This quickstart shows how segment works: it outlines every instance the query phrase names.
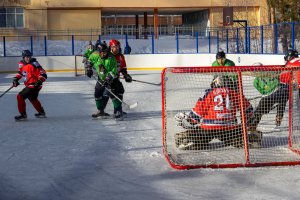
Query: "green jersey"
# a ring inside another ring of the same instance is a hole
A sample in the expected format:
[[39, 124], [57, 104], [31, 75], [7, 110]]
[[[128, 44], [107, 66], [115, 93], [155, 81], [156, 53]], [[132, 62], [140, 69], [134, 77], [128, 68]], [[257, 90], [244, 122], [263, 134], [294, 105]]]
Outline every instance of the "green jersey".
[[[225, 59], [224, 64], [224, 66], [235, 66], [235, 63], [232, 61], [228, 59]], [[230, 75], [230, 74], [229, 72], [227, 76], [231, 78], [233, 81], [237, 81], [238, 77], [237, 75]], [[215, 60], [212, 64], [213, 67], [223, 66], [216, 61], [218, 60]]]
[[92, 49], [88, 48], [84, 53], [83, 57], [88, 58], [89, 58], [89, 56], [95, 51]]
[[88, 58], [88, 59], [92, 64], [93, 66], [98, 65], [99, 65], [99, 62], [101, 58], [99, 52], [97, 51], [93, 52]]
[[[228, 59], [225, 59], [224, 66], [235, 66], [235, 63], [232, 61]], [[212, 66], [223, 66], [221, 65], [217, 62], [217, 61], [216, 59], [212, 64]]]
[[267, 95], [272, 93], [277, 87], [279, 83], [278, 77], [256, 77], [254, 80], [254, 87], [263, 95]]
[[98, 52], [94, 52], [89, 56], [89, 60], [93, 65], [93, 67], [96, 71], [98, 75], [100, 81], [105, 81], [106, 77], [110, 75], [111, 76], [115, 78], [116, 78], [118, 74], [117, 67], [117, 62], [115, 58], [115, 57], [110, 54], [105, 58], [101, 58], [99, 53]]

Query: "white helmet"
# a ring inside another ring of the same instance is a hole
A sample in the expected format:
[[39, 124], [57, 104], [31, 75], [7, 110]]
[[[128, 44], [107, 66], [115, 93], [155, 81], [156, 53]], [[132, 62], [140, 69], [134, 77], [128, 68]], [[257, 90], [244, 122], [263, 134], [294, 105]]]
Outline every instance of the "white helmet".
[[225, 77], [221, 76], [217, 75], [219, 76], [215, 76], [211, 84], [212, 89], [213, 88], [222, 87], [224, 86], [224, 78]]
[[253, 66], [263, 66], [263, 64], [259, 62], [256, 62], [251, 65]]

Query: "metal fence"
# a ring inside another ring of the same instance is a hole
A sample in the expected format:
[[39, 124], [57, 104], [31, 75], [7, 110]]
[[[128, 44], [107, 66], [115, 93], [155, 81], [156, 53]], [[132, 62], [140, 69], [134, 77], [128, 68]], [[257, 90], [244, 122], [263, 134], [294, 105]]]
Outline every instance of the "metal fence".
[[288, 48], [299, 48], [300, 21], [291, 23], [285, 23], [262, 26], [252, 27], [226, 28], [227, 27], [217, 28], [205, 28], [198, 26], [160, 26], [158, 29], [158, 37], [154, 37], [154, 28], [150, 26], [146, 29], [141, 26], [137, 28], [133, 26], [104, 27], [100, 29], [55, 31], [51, 30], [47, 31], [32, 31], [14, 36], [4, 36], [0, 37], [0, 56], [20, 56], [22, 50], [27, 49], [31, 50], [35, 56], [66, 55], [74, 55], [83, 54], [89, 41], [97, 42], [95, 40], [108, 41], [113, 38], [120, 40], [123, 49], [126, 44], [131, 45], [132, 54], [180, 53], [214, 53], [221, 49], [228, 53], [268, 54], [284, 54]]

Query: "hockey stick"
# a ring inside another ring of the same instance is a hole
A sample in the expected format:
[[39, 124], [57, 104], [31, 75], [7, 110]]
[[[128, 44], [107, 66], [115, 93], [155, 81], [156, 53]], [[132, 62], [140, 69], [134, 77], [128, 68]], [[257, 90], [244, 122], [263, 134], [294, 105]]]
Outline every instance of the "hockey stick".
[[[159, 83], [154, 83], [143, 81], [138, 80], [134, 79], [132, 79], [132, 81], [137, 82], [148, 84], [150, 85], [161, 86], [161, 82]], [[126, 79], [124, 77], [120, 77], [122, 79]]]
[[0, 95], [0, 98], [3, 96], [15, 86], [11, 86], [10, 88], [5, 91], [5, 92]]
[[262, 98], [264, 96], [256, 96], [258, 97], [248, 98], [249, 101]]
[[119, 101], [123, 104], [129, 109], [132, 109], [137, 107], [138, 103], [139, 102], [137, 102], [133, 104], [129, 104], [125, 102], [118, 97], [108, 88], [103, 85], [103, 83], [101, 83], [94, 75], [93, 77], [101, 86], [105, 87], [105, 89]]

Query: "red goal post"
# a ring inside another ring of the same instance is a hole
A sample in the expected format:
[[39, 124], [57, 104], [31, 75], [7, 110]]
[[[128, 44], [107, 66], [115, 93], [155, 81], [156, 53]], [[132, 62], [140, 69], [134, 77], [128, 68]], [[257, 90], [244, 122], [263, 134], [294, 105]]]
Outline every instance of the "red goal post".
[[[180, 169], [203, 168], [221, 168], [244, 167], [287, 165], [300, 165], [300, 109], [299, 92], [298, 87], [292, 87], [299, 84], [296, 79], [287, 84], [287, 94], [289, 99], [286, 104], [283, 119], [280, 126], [276, 127], [275, 124], [278, 104], [273, 106], [270, 111], [265, 111], [258, 124], [257, 128], [259, 139], [255, 138], [253, 147], [253, 136], [249, 129], [247, 122], [249, 119], [246, 113], [245, 106], [246, 102], [243, 98], [250, 102], [255, 111], [261, 99], [265, 97], [259, 93], [253, 84], [256, 77], [273, 77], [278, 78], [280, 73], [287, 73], [294, 77], [300, 72], [300, 66], [294, 67], [286, 67], [274, 65], [268, 66], [208, 67], [175, 67], [165, 68], [162, 72], [161, 76], [162, 80], [162, 131], [163, 149], [166, 159], [173, 168]], [[192, 128], [186, 125], [186, 121], [191, 122], [187, 117], [188, 113], [195, 105], [198, 99], [204, 95], [206, 90], [210, 88], [213, 78], [217, 76], [224, 76], [235, 77], [237, 85], [235, 90], [236, 96], [239, 100], [233, 102], [238, 103], [236, 114], [236, 123], [239, 128], [231, 131], [219, 129], [211, 134], [207, 134], [202, 127], [193, 126]], [[178, 113], [185, 113], [183, 118], [188, 120], [178, 120]]]

